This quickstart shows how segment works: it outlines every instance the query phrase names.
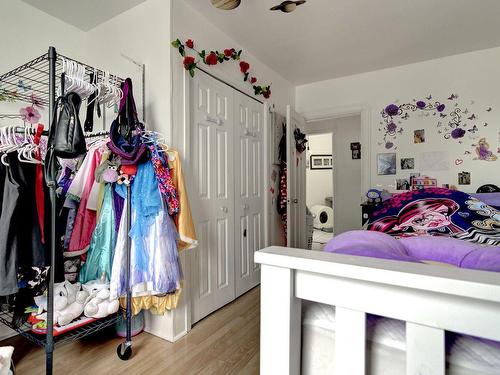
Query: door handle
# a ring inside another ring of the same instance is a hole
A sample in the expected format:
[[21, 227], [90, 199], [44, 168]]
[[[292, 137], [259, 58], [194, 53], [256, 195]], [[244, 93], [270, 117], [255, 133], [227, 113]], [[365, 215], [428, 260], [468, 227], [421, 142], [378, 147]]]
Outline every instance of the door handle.
[[296, 198], [292, 200], [293, 203], [298, 204], [298, 199]]
[[208, 115], [205, 116], [205, 121], [209, 122], [214, 123], [219, 126], [223, 124], [223, 121], [219, 118], [215, 118], [211, 117]]
[[220, 207], [220, 210], [225, 213], [229, 212], [228, 211], [228, 208], [224, 206]]

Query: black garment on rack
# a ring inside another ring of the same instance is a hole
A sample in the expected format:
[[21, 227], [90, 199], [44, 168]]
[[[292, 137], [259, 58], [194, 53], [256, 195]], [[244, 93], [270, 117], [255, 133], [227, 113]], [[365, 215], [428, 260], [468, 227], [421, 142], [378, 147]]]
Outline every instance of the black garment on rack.
[[7, 157], [8, 167], [2, 164], [3, 185], [2, 208], [0, 215], [0, 262], [2, 269], [0, 273], [1, 281], [0, 295], [8, 295], [18, 292], [17, 271], [32, 267], [45, 267], [46, 250], [42, 243], [40, 229], [37, 219], [37, 211], [35, 201], [35, 164], [20, 163], [17, 157], [17, 153], [9, 153]]
[[[93, 131], [94, 121], [94, 109], [96, 101], [95, 99], [96, 97], [96, 93], [95, 91], [88, 97], [87, 101], [87, 105], [86, 118], [84, 124], [84, 131], [87, 132], [91, 132]], [[94, 80], [94, 73], [90, 73], [89, 77], [89, 81], [92, 83]]]

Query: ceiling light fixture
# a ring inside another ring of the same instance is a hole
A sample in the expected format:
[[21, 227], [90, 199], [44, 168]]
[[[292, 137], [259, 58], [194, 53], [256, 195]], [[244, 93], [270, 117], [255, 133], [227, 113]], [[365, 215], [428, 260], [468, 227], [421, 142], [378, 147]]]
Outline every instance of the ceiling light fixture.
[[301, 0], [299, 1], [284, 1], [280, 4], [271, 8], [270, 10], [272, 11], [279, 10], [283, 12], [288, 13], [293, 12], [297, 7], [298, 6], [303, 4], [307, 2], [305, 0]]
[[219, 9], [226, 10], [231, 10], [236, 8], [240, 5], [241, 1], [242, 0], [211, 0], [212, 5], [215, 7]]

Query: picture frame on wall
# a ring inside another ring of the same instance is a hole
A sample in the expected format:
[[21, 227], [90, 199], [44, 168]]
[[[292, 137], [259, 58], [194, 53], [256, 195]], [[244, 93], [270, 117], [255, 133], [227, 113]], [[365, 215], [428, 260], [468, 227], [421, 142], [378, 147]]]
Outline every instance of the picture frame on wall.
[[350, 148], [352, 153], [352, 159], [357, 160], [357, 159], [361, 159], [361, 144], [358, 142], [354, 142], [350, 144]]
[[396, 153], [380, 153], [378, 154], [377, 155], [377, 171], [378, 175], [395, 175], [396, 173]]
[[310, 160], [309, 164], [311, 170], [321, 170], [332, 169], [333, 167], [333, 156], [330, 154], [316, 154], [310, 156]]

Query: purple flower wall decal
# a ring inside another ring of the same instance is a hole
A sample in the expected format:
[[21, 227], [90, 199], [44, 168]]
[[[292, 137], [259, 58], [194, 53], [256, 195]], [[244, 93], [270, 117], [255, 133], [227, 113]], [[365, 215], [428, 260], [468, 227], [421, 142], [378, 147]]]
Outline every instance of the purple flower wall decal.
[[416, 105], [419, 109], [424, 109], [426, 105], [427, 104], [423, 101], [418, 101], [417, 100]]
[[445, 108], [445, 104], [439, 104], [436, 108], [437, 111], [439, 112], [443, 112]]
[[392, 122], [387, 125], [387, 132], [390, 133], [395, 133], [397, 128], [397, 125], [393, 122]]
[[390, 116], [395, 116], [397, 115], [399, 111], [399, 107], [397, 105], [393, 104], [389, 104], [385, 109], [385, 112]]
[[465, 133], [466, 133], [464, 129], [457, 127], [451, 133], [451, 137], [454, 139], [458, 139], [464, 137]]

